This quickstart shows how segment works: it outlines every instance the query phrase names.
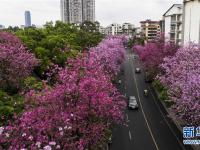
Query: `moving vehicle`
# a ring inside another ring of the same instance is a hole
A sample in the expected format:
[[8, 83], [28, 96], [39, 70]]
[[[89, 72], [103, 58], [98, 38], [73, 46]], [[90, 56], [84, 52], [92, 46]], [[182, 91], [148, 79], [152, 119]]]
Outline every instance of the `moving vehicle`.
[[136, 68], [135, 71], [137, 73], [141, 73], [141, 69], [140, 68]]
[[148, 90], [146, 88], [144, 91], [144, 95], [147, 96], [148, 96]]
[[138, 109], [138, 105], [136, 99], [136, 97], [134, 96], [130, 96], [129, 99], [128, 105], [129, 109]]
[[108, 140], [108, 143], [109, 145], [112, 144], [112, 134], [111, 134]]
[[123, 81], [119, 80], [118, 83], [121, 84], [122, 82]]

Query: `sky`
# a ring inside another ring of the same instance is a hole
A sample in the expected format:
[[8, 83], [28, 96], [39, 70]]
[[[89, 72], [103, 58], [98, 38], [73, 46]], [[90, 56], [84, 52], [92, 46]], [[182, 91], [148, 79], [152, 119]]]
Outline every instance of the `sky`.
[[[96, 0], [96, 20], [100, 22], [102, 26], [106, 26], [112, 23], [120, 23], [129, 22], [138, 26], [140, 21], [148, 19], [155, 20], [161, 20], [162, 16], [173, 4], [178, 3], [182, 3], [183, 0]], [[60, 0], [0, 0], [0, 24], [7, 26], [11, 25], [12, 26], [19, 26], [24, 24], [24, 11], [27, 10], [31, 11], [31, 16], [32, 24], [39, 25], [43, 25], [47, 21], [53, 21], [60, 20]]]

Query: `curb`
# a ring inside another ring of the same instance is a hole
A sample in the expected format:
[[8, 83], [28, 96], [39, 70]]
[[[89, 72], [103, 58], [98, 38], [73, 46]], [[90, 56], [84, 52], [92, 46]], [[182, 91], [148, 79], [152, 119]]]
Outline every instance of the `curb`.
[[[182, 130], [181, 124], [178, 122], [176, 116], [175, 118], [173, 114], [169, 109], [169, 107], [168, 109], [164, 102], [158, 99], [159, 101], [162, 105], [166, 111], [168, 115], [169, 119], [170, 117], [171, 119], [181, 133], [183, 133]], [[200, 145], [197, 146], [193, 145], [189, 145], [191, 146], [193, 150], [200, 150]], [[158, 96], [158, 92], [154, 87], [152, 84], [150, 85], [151, 89], [152, 89], [155, 91], [157, 98]]]

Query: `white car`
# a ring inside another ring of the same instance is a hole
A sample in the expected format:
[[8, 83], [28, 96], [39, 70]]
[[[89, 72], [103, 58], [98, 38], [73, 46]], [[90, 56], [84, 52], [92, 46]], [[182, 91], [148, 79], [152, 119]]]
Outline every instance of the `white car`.
[[141, 69], [140, 68], [136, 68], [135, 71], [137, 73], [141, 73]]
[[137, 103], [136, 98], [135, 96], [131, 96], [129, 97], [129, 101], [128, 105], [129, 109], [138, 109], [138, 107], [139, 107]]

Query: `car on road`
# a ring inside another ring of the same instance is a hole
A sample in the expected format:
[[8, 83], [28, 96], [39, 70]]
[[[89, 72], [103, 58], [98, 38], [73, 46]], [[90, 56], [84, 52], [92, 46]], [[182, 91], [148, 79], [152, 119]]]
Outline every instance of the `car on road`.
[[112, 133], [109, 137], [108, 142], [109, 145], [113, 144], [112, 143]]
[[129, 109], [138, 109], [138, 107], [139, 107], [137, 103], [136, 98], [135, 96], [130, 96], [129, 99], [128, 105]]
[[121, 84], [123, 82], [120, 80], [119, 79], [118, 84]]
[[137, 67], [135, 70], [135, 73], [141, 73], [141, 69]]

